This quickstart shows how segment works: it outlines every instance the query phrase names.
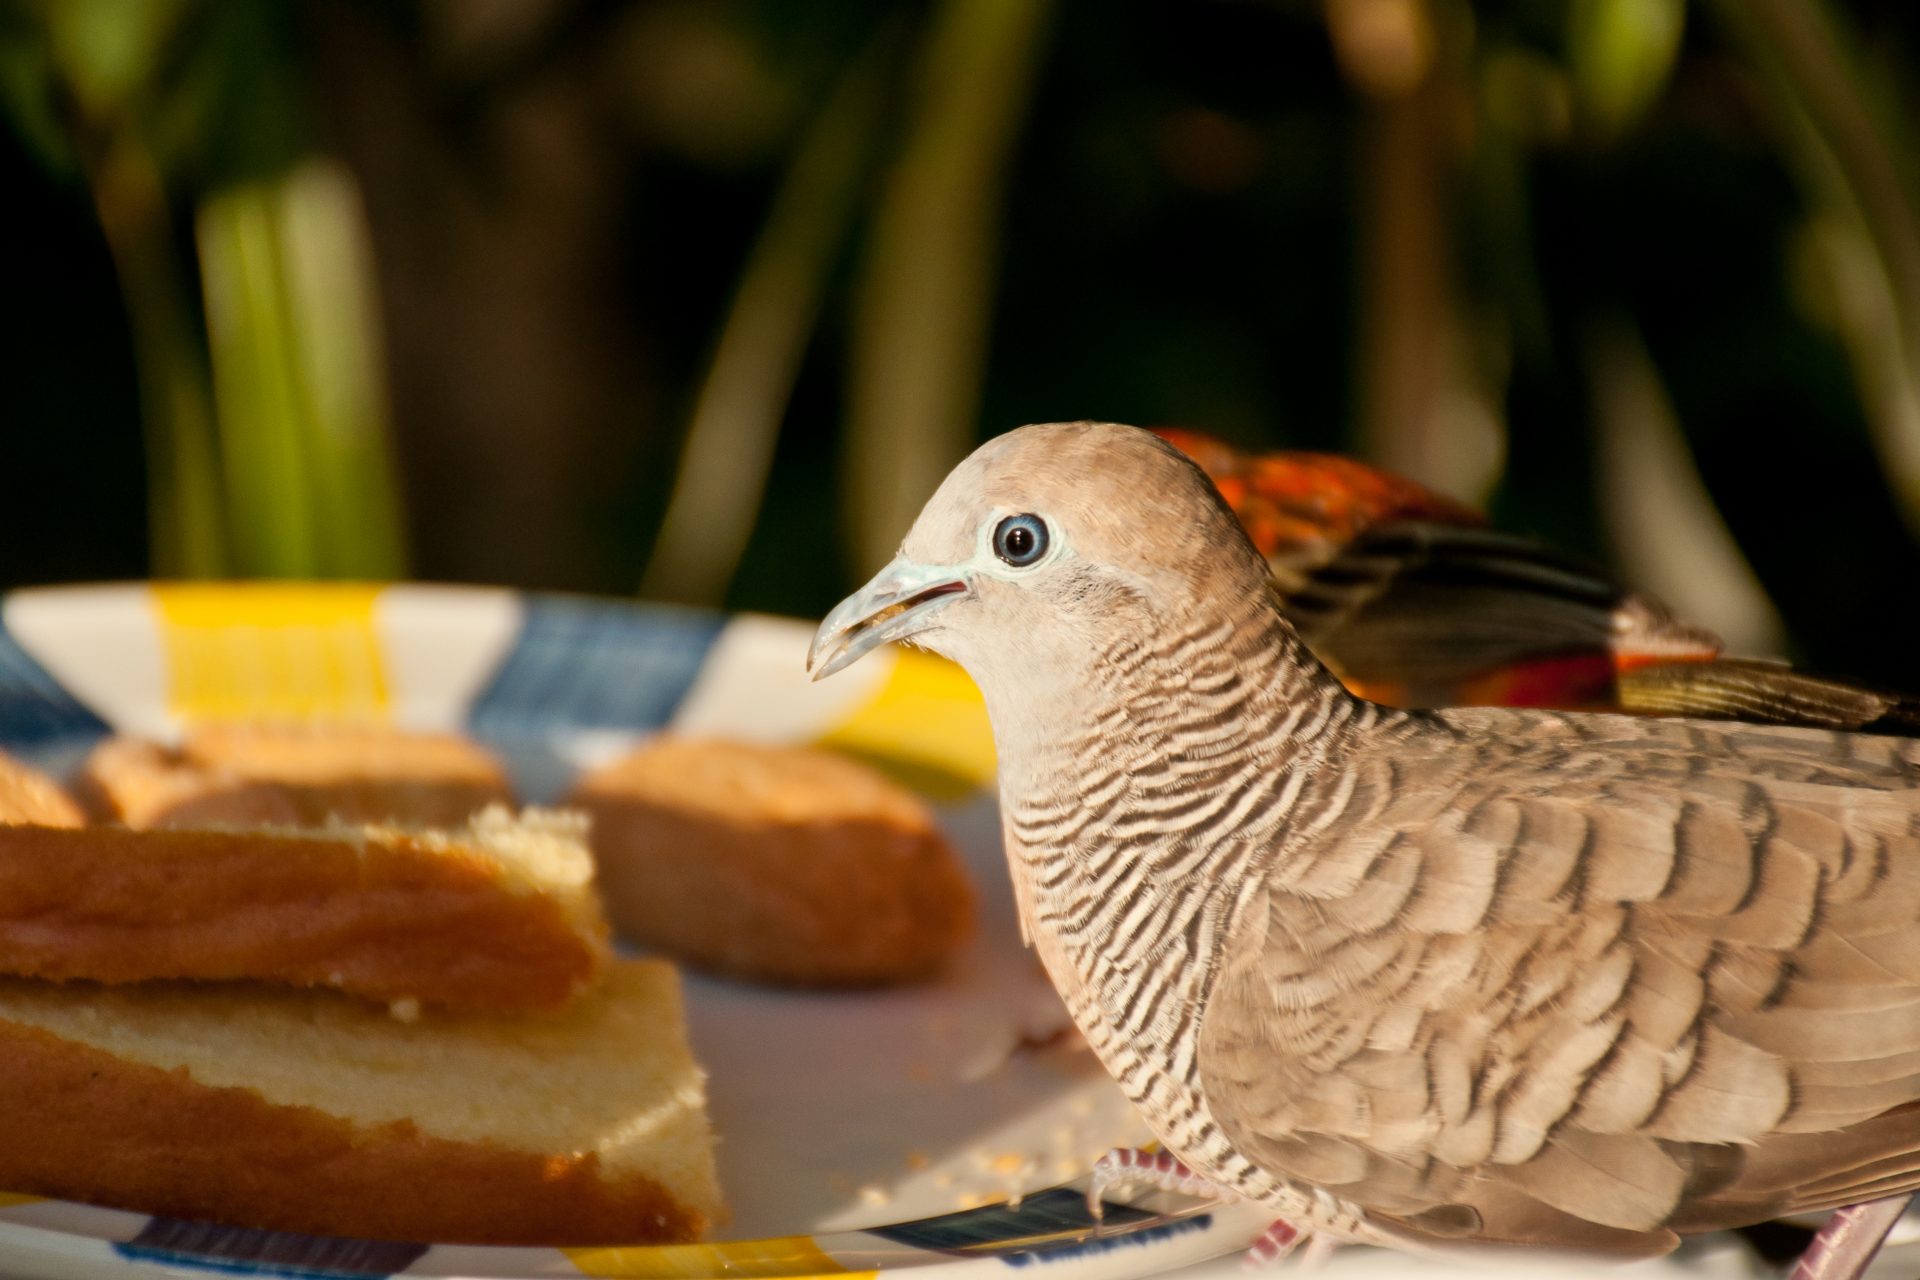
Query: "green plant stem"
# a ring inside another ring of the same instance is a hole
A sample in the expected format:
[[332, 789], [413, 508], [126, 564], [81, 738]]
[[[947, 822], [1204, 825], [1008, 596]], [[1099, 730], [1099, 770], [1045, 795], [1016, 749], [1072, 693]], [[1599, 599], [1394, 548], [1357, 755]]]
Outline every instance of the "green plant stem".
[[359, 204], [350, 176], [327, 162], [313, 161], [275, 179], [231, 188], [203, 201], [196, 221], [219, 424], [220, 460], [238, 567], [245, 573], [277, 577], [382, 579], [403, 573], [399, 505], [389, 451], [369, 253], [362, 241]]
[[250, 575], [311, 578], [320, 569], [310, 475], [302, 454], [302, 401], [310, 390], [303, 386], [291, 335], [292, 324], [271, 187], [252, 183], [205, 200], [196, 221], [220, 430], [222, 472], [236, 538], [234, 549], [239, 569]]
[[919, 95], [902, 152], [886, 181], [856, 302], [848, 427], [844, 450], [848, 482], [844, 502], [854, 552], [862, 564], [889, 558], [920, 504], [976, 436], [1006, 169], [1044, 45], [1048, 5], [1037, 0], [945, 0], [936, 10], [926, 40]]
[[310, 160], [280, 182], [276, 207], [291, 352], [303, 398], [299, 451], [307, 474], [317, 570], [321, 576], [389, 579], [404, 576], [407, 562], [401, 501], [391, 439], [373, 256], [357, 185], [342, 165]]
[[802, 138], [746, 264], [701, 385], [686, 432], [674, 489], [639, 589], [644, 596], [708, 605], [720, 604], [748, 542], [767, 480], [780, 427], [818, 314], [830, 272], [849, 231], [885, 103], [885, 57], [894, 46], [891, 30], [844, 73]]
[[[1876, 99], [1876, 76], [1856, 51], [1859, 43], [1835, 8], [1818, 0], [1718, 0], [1717, 9], [1729, 30], [1742, 39], [1781, 107], [1785, 150], [1810, 195], [1871, 250], [1879, 280], [1856, 281], [1853, 324], [1842, 327], [1879, 456], [1908, 527], [1920, 534], [1920, 424], [1913, 407], [1920, 402], [1920, 190], [1912, 165], [1912, 129], [1898, 108]], [[1862, 310], [1881, 313], [1894, 329], [1890, 341], [1881, 323], [1859, 321]], [[1897, 96], [1898, 89], [1880, 84], [1880, 97]]]
[[119, 277], [133, 343], [148, 460], [150, 563], [156, 577], [217, 577], [233, 572], [223, 514], [212, 405], [192, 299], [175, 259], [164, 191], [150, 156], [129, 141], [105, 147], [89, 164], [90, 184], [102, 230]]
[[1867, 77], [1839, 28], [1839, 16], [1818, 0], [1718, 0], [1718, 7], [1732, 30], [1745, 35], [1749, 49], [1785, 90], [1836, 160], [1837, 175], [1846, 185], [1894, 285], [1910, 351], [1920, 363], [1920, 216], [1911, 175], [1904, 171], [1905, 126], [1884, 116], [1861, 88]]

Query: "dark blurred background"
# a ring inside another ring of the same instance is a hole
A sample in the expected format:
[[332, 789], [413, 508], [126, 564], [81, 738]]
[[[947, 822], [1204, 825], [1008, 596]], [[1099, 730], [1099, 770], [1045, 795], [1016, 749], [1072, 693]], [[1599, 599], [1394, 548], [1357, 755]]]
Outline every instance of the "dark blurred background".
[[887, 556], [933, 484], [979, 439], [1025, 421], [1088, 417], [1204, 429], [1245, 447], [1349, 450], [1491, 509], [1499, 521], [1604, 562], [1743, 647], [1908, 687], [1920, 575], [1920, 6], [1899, 0], [781, 0], [0, 0], [0, 425], [0, 586], [139, 576], [410, 577], [600, 592], [816, 616]]

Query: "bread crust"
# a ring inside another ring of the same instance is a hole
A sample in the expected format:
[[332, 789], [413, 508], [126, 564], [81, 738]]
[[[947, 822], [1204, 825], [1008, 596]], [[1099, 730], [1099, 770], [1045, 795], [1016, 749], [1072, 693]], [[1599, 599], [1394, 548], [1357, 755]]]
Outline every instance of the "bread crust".
[[455, 735], [352, 728], [307, 729], [243, 725], [196, 726], [175, 748], [136, 738], [111, 738], [89, 753], [74, 781], [75, 793], [93, 817], [134, 827], [199, 827], [217, 825], [313, 826], [332, 821], [360, 824], [398, 822], [420, 827], [457, 826], [490, 803], [512, 801], [511, 783], [501, 763], [479, 745]]
[[565, 803], [591, 815], [591, 839], [608, 913], [619, 933], [709, 970], [769, 983], [834, 987], [886, 985], [927, 977], [945, 965], [973, 932], [976, 895], [958, 859], [921, 800], [866, 766], [824, 751], [667, 737], [585, 775]]
[[0, 1188], [158, 1214], [285, 1231], [404, 1241], [531, 1245], [638, 1244], [692, 1241], [707, 1227], [705, 1217], [645, 1175], [604, 1176], [597, 1156], [537, 1153], [427, 1136], [407, 1122], [362, 1126], [308, 1107], [275, 1105], [248, 1088], [201, 1086], [185, 1072], [132, 1062], [35, 1028], [0, 1021], [0, 1098], [5, 1098], [6, 1124], [0, 1147]]
[[75, 827], [84, 824], [85, 815], [76, 801], [50, 776], [9, 755], [0, 752], [0, 823], [32, 823], [46, 826]]
[[0, 971], [32, 977], [120, 982], [178, 978], [250, 978], [307, 986], [328, 986], [382, 1002], [410, 999], [458, 1008], [511, 1010], [559, 1006], [590, 980], [606, 959], [605, 928], [583, 887], [576, 902], [508, 884], [500, 864], [445, 838], [375, 830], [339, 834], [232, 830], [185, 831], [0, 825]]

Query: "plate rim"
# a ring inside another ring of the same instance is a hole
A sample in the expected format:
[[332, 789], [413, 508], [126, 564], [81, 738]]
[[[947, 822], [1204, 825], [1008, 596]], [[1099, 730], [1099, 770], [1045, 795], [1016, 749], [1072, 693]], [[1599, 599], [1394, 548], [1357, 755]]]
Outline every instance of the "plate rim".
[[[1051, 1217], [1046, 1231], [963, 1238], [997, 1220], [1019, 1222], [1022, 1204], [1058, 1204], [1063, 1193], [1085, 1204], [1087, 1178], [1029, 1191], [1013, 1203], [995, 1203], [871, 1228], [677, 1244], [534, 1246], [381, 1242], [234, 1227], [52, 1197], [0, 1195], [0, 1253], [33, 1248], [44, 1258], [88, 1267], [71, 1273], [58, 1264], [43, 1275], [92, 1274], [116, 1264], [128, 1275], [178, 1274], [180, 1269], [229, 1274], [357, 1278], [400, 1274], [496, 1280], [537, 1280], [558, 1276], [648, 1277], [678, 1280], [725, 1276], [733, 1280], [792, 1280], [799, 1276], [908, 1272], [928, 1280], [992, 1265], [1017, 1266], [1042, 1262], [1083, 1280], [1115, 1280], [1226, 1254], [1249, 1244], [1261, 1227], [1239, 1204], [1159, 1195], [1164, 1208], [1149, 1209], [1121, 1195], [1103, 1201], [1127, 1222], [1111, 1226]], [[63, 694], [113, 728], [112, 716], [69, 689], [10, 625], [23, 604], [42, 611], [140, 599], [157, 609], [155, 590], [215, 588], [241, 600], [305, 591], [317, 596], [409, 590], [455, 613], [512, 604], [519, 612], [512, 641], [493, 666], [497, 676], [522, 638], [528, 605], [551, 604], [647, 620], [711, 625], [702, 664], [727, 628], [746, 618], [801, 630], [813, 625], [799, 619], [582, 593], [425, 581], [229, 581], [183, 584], [127, 580], [23, 587], [0, 593], [0, 637], [10, 641]], [[398, 1270], [374, 1270], [298, 1261], [300, 1242], [315, 1242], [309, 1253], [346, 1252], [354, 1244], [416, 1253]], [[197, 1228], [228, 1250], [138, 1244], [157, 1224]], [[16, 744], [0, 719], [0, 745], [32, 755], [34, 744]], [[911, 1244], [895, 1236], [951, 1239], [949, 1247]], [[259, 1256], [268, 1245], [280, 1246], [281, 1261]], [[0, 686], [19, 677], [0, 668]], [[458, 726], [484, 742], [498, 739]]]

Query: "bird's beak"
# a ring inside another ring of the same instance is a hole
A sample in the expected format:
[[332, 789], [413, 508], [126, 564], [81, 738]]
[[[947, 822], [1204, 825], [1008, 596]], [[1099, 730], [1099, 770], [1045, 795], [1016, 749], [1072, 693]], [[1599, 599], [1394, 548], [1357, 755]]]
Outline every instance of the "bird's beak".
[[897, 558], [863, 587], [836, 606], [821, 625], [810, 648], [807, 665], [814, 681], [843, 669], [877, 646], [918, 632], [933, 612], [972, 591], [968, 576], [950, 566], [923, 566]]

